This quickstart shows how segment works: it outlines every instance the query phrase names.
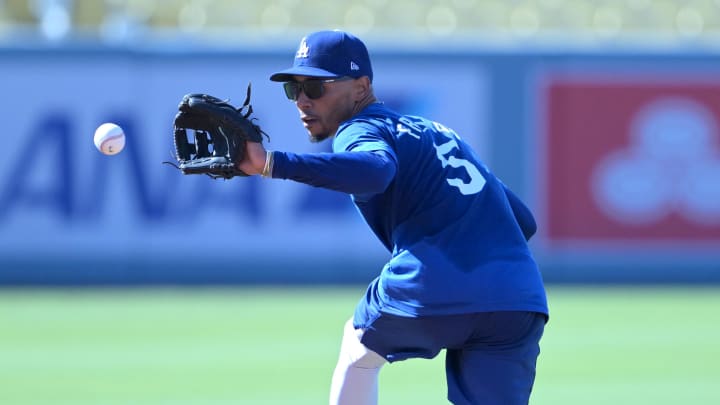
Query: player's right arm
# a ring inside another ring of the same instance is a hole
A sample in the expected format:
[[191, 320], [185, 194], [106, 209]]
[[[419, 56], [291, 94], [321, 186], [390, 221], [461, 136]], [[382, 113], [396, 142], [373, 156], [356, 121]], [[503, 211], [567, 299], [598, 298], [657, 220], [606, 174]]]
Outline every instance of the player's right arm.
[[[238, 168], [249, 175], [261, 174], [265, 171], [270, 171], [264, 174], [270, 177], [288, 179], [319, 187], [325, 188], [352, 194], [374, 194], [383, 192], [394, 178], [397, 168], [394, 157], [384, 150], [368, 150], [348, 151], [332, 153], [308, 153], [300, 154], [276, 151], [269, 155], [261, 143], [247, 142], [246, 157], [238, 164]], [[272, 164], [268, 168], [267, 158], [272, 159]]]
[[261, 174], [265, 168], [268, 155], [266, 150], [262, 143], [250, 142], [246, 142], [246, 156], [237, 164], [237, 168], [249, 175]]
[[238, 164], [238, 168], [248, 174], [262, 174], [270, 177], [293, 180], [301, 183], [356, 195], [372, 195], [385, 191], [397, 173], [397, 159], [393, 151], [382, 138], [373, 132], [373, 128], [357, 124], [354, 129], [343, 134], [339, 141], [336, 136], [333, 153], [297, 153], [276, 151], [268, 154], [262, 144], [248, 142], [246, 158]]
[[368, 151], [325, 153], [311, 153], [299, 154], [287, 152], [273, 152], [273, 166], [272, 177], [292, 180], [315, 186], [356, 195], [361, 194], [375, 194], [383, 192], [394, 179], [397, 169], [395, 161], [386, 151], [378, 150], [376, 151]]

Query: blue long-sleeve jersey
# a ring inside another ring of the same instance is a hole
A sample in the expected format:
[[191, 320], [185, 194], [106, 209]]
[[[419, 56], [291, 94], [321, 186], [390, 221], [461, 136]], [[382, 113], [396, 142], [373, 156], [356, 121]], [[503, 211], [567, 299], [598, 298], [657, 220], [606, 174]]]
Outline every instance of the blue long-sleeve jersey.
[[391, 258], [371, 285], [356, 311], [356, 325], [380, 311], [406, 316], [435, 315], [506, 310], [548, 312], [545, 292], [540, 273], [526, 242], [537, 228], [529, 210], [481, 161], [464, 141], [453, 131], [438, 123], [419, 117], [399, 115], [381, 104], [373, 104], [340, 126], [333, 141], [333, 153], [299, 154], [275, 151], [273, 177], [290, 179], [351, 194], [353, 201], [369, 226], [391, 253]]

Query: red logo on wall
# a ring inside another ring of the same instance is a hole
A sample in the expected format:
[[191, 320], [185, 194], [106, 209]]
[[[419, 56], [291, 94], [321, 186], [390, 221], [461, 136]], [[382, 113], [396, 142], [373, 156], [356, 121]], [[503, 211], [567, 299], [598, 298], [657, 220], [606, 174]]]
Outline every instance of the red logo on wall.
[[720, 241], [720, 82], [654, 81], [643, 77], [636, 80], [551, 80], [546, 88], [545, 155], [542, 169], [545, 182], [544, 198], [546, 234], [549, 240], [602, 241]]

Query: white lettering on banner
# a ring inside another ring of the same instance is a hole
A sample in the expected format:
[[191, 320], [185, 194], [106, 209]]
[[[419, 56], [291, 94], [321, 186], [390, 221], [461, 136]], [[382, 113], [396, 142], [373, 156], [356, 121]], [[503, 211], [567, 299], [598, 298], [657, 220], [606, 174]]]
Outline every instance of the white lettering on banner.
[[[76, 167], [79, 158], [73, 134], [78, 132], [69, 116], [53, 113], [41, 118], [26, 136], [18, 136], [18, 140], [24, 140], [19, 153], [13, 156], [9, 174], [0, 186], [0, 225], [14, 210], [30, 207], [34, 210], [47, 212], [67, 221], [88, 221], [98, 218], [109, 203], [106, 197], [110, 188], [117, 188], [119, 184], [106, 181], [109, 177], [110, 163], [122, 163], [127, 173], [126, 197], [134, 202], [133, 206], [137, 217], [147, 221], [187, 221], [212, 204], [215, 194], [207, 182], [199, 183], [201, 189], [194, 193], [195, 199], [183, 199], [181, 204], [170, 204], [177, 199], [173, 192], [180, 178], [175, 171], [165, 170], [160, 183], [149, 185], [148, 166], [140, 155], [143, 148], [138, 139], [134, 120], [116, 117], [106, 121], [119, 123], [126, 132], [128, 147], [122, 154], [111, 158], [95, 153], [89, 155], [92, 169], [79, 173]], [[233, 206], [240, 215], [255, 217], [261, 215], [258, 193], [253, 189], [257, 188], [257, 179], [251, 179], [238, 186]], [[47, 170], [49, 177], [42, 182], [34, 180], [31, 174], [39, 169], [40, 159], [28, 159], [29, 156], [40, 156], [42, 160], [52, 162], [52, 167]], [[81, 182], [91, 186], [84, 189], [77, 187]]]
[[[122, 153], [111, 157], [99, 154], [89, 137], [85, 149], [79, 134], [91, 131], [81, 129], [77, 120], [67, 113], [50, 111], [43, 114], [24, 131], [17, 133], [17, 148], [6, 161], [0, 179], [0, 254], [21, 254], [25, 249], [61, 252], [67, 254], [78, 253], [84, 255], [102, 253], [108, 257], [117, 256], [129, 251], [155, 253], [175, 250], [188, 251], [199, 240], [220, 250], [241, 243], [243, 249], [267, 252], [275, 248], [275, 244], [290, 245], [283, 249], [291, 255], [295, 246], [309, 253], [313, 250], [295, 240], [311, 233], [317, 241], [337, 239], [338, 222], [345, 236], [371, 251], [381, 250], [359, 219], [347, 195], [296, 184], [273, 184], [285, 192], [268, 191], [273, 185], [255, 177], [230, 181], [218, 181], [202, 176], [186, 176], [158, 160], [148, 160], [148, 147], [156, 142], [142, 142], [137, 119], [116, 114], [99, 116], [94, 122], [116, 122], [125, 130], [127, 146]], [[171, 161], [171, 135], [163, 139]], [[281, 205], [271, 201], [273, 195], [283, 196]], [[239, 251], [233, 248], [216, 254], [235, 254]], [[303, 233], [287, 232], [302, 227]], [[242, 239], [251, 232], [253, 239]]]
[[[281, 250], [288, 260], [339, 257], [349, 260], [383, 257], [387, 254], [352, 205], [347, 195], [288, 181], [268, 181], [257, 178], [213, 180], [204, 176], [185, 176], [161, 161], [174, 159], [171, 130], [178, 99], [187, 92], [203, 92], [242, 101], [245, 85], [227, 85], [237, 82], [237, 55], [217, 55], [227, 63], [215, 64], [205, 76], [191, 73], [209, 68], [189, 54], [157, 58], [152, 55], [112, 53], [92, 58], [93, 52], [78, 52], [78, 57], [32, 54], [32, 64], [22, 55], [4, 56], [0, 51], [0, 74], [13, 79], [2, 82], [5, 92], [24, 95], [31, 102], [19, 103], [7, 98], [0, 100], [0, 109], [13, 112], [13, 120], [6, 122], [6, 133], [12, 133], [15, 141], [6, 143], [5, 158], [0, 161], [0, 257], [29, 257], [34, 254], [112, 257], [186, 255], [195, 257], [209, 252], [240, 257], [250, 252], [269, 256]], [[243, 60], [242, 75], [253, 83], [253, 104], [257, 121], [271, 136], [271, 149], [299, 152], [328, 151], [330, 144], [308, 144], [294, 106], [277, 106], [282, 93], [267, 77], [284, 58], [261, 57]], [[110, 157], [100, 154], [92, 143], [92, 133], [100, 122], [116, 122], [127, 132], [127, 144], [122, 153]], [[448, 100], [464, 92], [468, 83], [477, 82], [478, 69], [458, 64], [454, 77], [431, 82], [433, 100]], [[391, 67], [377, 84], [389, 98], [420, 113], [427, 112], [416, 108], [417, 98], [391, 87], [408, 73]], [[468, 90], [469, 103], [450, 108], [448, 102], [433, 110], [437, 114], [475, 129], [478, 123], [466, 120], [480, 110], [473, 98], [478, 92]], [[431, 78], [437, 69], [421, 67], [412, 74]], [[139, 90], [146, 101], [141, 107], [136, 102]]]

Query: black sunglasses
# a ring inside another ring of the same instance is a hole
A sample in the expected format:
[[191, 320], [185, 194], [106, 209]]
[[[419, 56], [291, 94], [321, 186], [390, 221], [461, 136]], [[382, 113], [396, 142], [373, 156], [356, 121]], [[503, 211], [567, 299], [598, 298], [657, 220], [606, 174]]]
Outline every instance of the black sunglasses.
[[325, 91], [324, 83], [329, 83], [350, 80], [354, 79], [352, 77], [344, 76], [344, 77], [329, 79], [312, 79], [300, 82], [296, 81], [284, 82], [283, 87], [287, 98], [292, 101], [297, 101], [298, 98], [301, 91], [310, 99], [318, 99], [324, 95]]

